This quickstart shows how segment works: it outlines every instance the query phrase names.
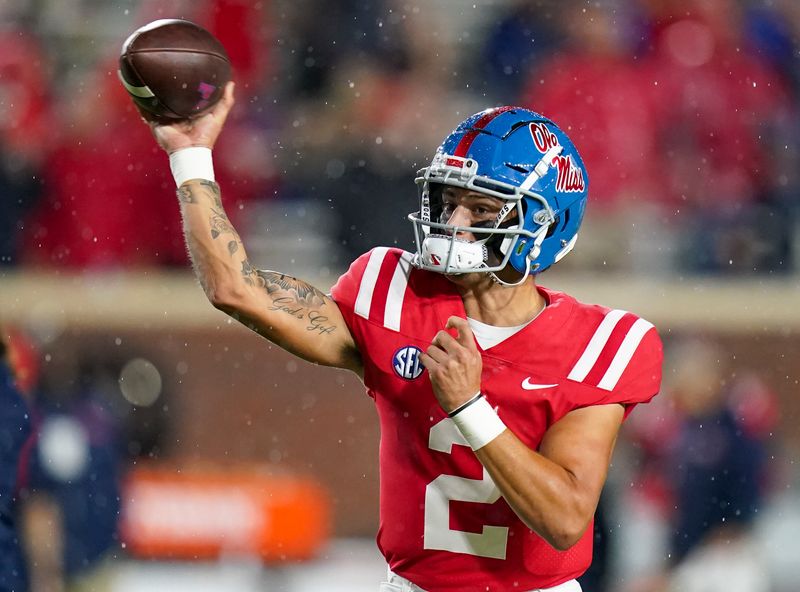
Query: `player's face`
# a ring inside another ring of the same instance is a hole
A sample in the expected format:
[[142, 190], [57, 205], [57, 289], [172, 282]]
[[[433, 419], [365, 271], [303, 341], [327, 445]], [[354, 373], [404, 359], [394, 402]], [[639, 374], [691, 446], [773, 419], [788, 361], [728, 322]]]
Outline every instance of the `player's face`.
[[[443, 207], [440, 221], [453, 226], [466, 227], [492, 227], [505, 201], [471, 190], [455, 187], [445, 186], [442, 192], [442, 203]], [[447, 274], [448, 279], [459, 285], [474, 287], [483, 284], [491, 285], [493, 283], [489, 274], [476, 272], [475, 273]], [[472, 232], [458, 231], [457, 237], [465, 240], [474, 241], [481, 237], [476, 237]], [[513, 281], [519, 275], [513, 270], [507, 269], [500, 272], [512, 272], [509, 281]], [[516, 212], [512, 211], [507, 219], [516, 219]], [[489, 259], [496, 259], [494, 253], [490, 252]], [[495, 266], [500, 261], [494, 261]]]
[[[492, 225], [504, 204], [502, 200], [477, 192], [462, 188], [446, 186], [442, 192], [442, 208], [441, 221], [453, 226], [466, 227], [488, 227]], [[472, 241], [477, 240], [473, 233], [461, 231], [456, 234], [461, 239]]]

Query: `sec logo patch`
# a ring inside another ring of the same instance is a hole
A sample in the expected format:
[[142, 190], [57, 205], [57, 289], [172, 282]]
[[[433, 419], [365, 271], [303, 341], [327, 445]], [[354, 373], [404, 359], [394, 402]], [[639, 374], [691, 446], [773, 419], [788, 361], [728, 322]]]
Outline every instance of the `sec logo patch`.
[[417, 379], [422, 373], [425, 370], [420, 361], [421, 350], [414, 346], [406, 346], [396, 351], [393, 357], [392, 363], [395, 373], [402, 378], [409, 380]]

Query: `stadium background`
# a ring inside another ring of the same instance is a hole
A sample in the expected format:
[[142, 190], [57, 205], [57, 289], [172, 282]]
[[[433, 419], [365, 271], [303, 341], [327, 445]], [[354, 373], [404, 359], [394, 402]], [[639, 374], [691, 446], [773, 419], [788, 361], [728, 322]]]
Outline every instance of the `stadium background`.
[[[800, 233], [799, 62], [800, 7], [792, 0], [484, 1], [193, 1], [5, 0], [0, 8], [0, 322], [15, 329], [40, 432], [26, 495], [35, 511], [28, 532], [45, 548], [64, 536], [69, 548], [96, 547], [65, 561], [73, 590], [375, 590], [383, 568], [372, 541], [377, 525], [377, 427], [371, 403], [353, 376], [299, 362], [227, 320], [208, 305], [188, 270], [168, 167], [117, 81], [115, 60], [123, 39], [135, 28], [156, 18], [183, 17], [205, 25], [223, 40], [234, 62], [238, 104], [215, 153], [225, 203], [255, 263], [329, 287], [354, 256], [379, 243], [411, 248], [412, 232], [404, 216], [417, 207], [413, 176], [447, 132], [466, 115], [489, 106], [512, 102], [544, 112], [568, 129], [590, 167], [590, 206], [576, 252], [542, 277], [541, 284], [640, 314], [657, 324], [668, 348], [664, 393], [625, 427], [605, 495], [608, 591], [693, 590], [696, 581], [757, 578], [763, 590], [790, 591], [800, 587], [793, 561], [798, 555], [798, 393]], [[719, 372], [711, 380], [747, 436], [757, 443], [754, 492], [742, 530], [723, 534], [723, 546], [701, 542], [675, 567], [673, 532], [693, 518], [677, 487], [681, 428], [690, 420], [678, 403], [687, 372], [707, 381], [703, 358]], [[145, 506], [144, 513], [180, 532], [202, 532], [220, 547], [196, 550], [184, 541], [160, 551], [92, 529], [46, 527], [74, 499], [95, 500], [118, 487], [123, 509], [131, 505], [131, 478], [142, 468], [164, 470], [187, 504]], [[236, 518], [229, 510], [254, 475], [262, 493], [298, 477], [301, 502], [285, 515], [316, 516], [294, 551], [284, 552], [292, 527], [254, 543], [235, 539]], [[230, 489], [181, 482], [182, 475], [228, 479]], [[96, 442], [84, 409], [101, 412], [104, 441]], [[107, 467], [93, 465], [95, 446], [112, 450]], [[705, 566], [698, 579], [691, 560]], [[730, 581], [712, 589], [736, 590]]]

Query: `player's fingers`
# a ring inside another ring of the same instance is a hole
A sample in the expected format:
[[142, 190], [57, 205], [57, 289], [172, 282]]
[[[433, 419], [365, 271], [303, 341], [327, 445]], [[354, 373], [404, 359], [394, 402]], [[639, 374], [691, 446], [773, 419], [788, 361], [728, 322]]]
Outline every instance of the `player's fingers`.
[[441, 364], [446, 362], [449, 358], [448, 353], [440, 347], [434, 344], [432, 344], [423, 354], [433, 359], [437, 364]]
[[470, 350], [477, 350], [472, 331], [467, 320], [457, 316], [450, 316], [446, 324], [446, 329], [455, 329], [457, 333], [456, 341], [462, 346]]
[[138, 112], [143, 122], [148, 125], [151, 129], [155, 127], [158, 123], [153, 114], [142, 108], [138, 104], [134, 103], [134, 106]]
[[432, 345], [436, 345], [447, 352], [453, 352], [460, 346], [454, 337], [446, 331], [442, 330], [437, 333], [432, 341]]
[[430, 371], [438, 366], [438, 364], [433, 357], [424, 352], [420, 354], [420, 361], [424, 367]]

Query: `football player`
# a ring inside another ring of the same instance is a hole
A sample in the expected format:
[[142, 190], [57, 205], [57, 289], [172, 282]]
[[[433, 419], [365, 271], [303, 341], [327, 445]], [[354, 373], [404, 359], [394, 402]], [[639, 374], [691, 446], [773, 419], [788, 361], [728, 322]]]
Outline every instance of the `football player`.
[[278, 345], [310, 362], [351, 370], [360, 376], [377, 407], [381, 429], [379, 546], [390, 568], [381, 590], [476, 591], [581, 590], [576, 580], [591, 563], [593, 517], [621, 422], [637, 403], [649, 401], [659, 390], [663, 347], [652, 324], [626, 311], [584, 304], [568, 295], [538, 286], [537, 276], [573, 249], [587, 201], [588, 176], [575, 146], [553, 121], [529, 110], [512, 107], [489, 109], [465, 120], [443, 141], [430, 165], [419, 172], [420, 211], [409, 216], [416, 236], [417, 253], [378, 247], [358, 258], [327, 295], [305, 282], [276, 271], [259, 270], [250, 263], [241, 240], [224, 212], [219, 187], [214, 181], [211, 151], [234, 101], [232, 83], [213, 112], [197, 120], [167, 125], [150, 123], [158, 143], [169, 153], [195, 272], [211, 303]]

